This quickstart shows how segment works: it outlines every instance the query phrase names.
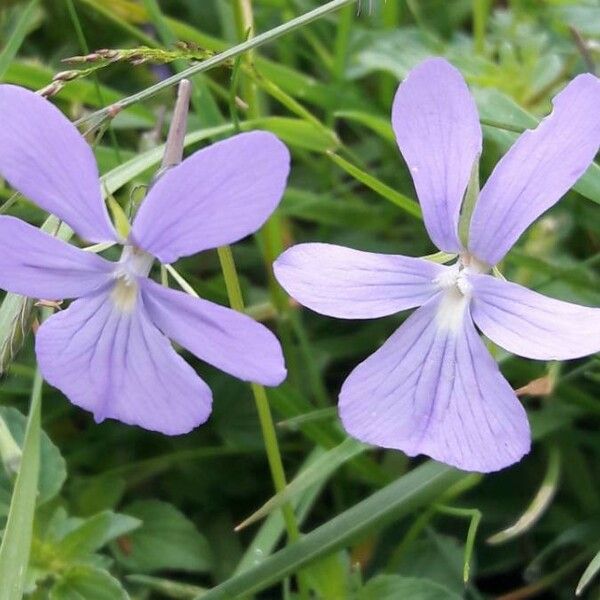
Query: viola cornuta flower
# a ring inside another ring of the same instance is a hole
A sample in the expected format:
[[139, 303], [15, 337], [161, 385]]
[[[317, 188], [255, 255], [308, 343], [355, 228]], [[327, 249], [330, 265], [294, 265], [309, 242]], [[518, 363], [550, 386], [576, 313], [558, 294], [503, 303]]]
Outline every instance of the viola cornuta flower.
[[496, 167], [481, 191], [472, 216], [466, 248], [457, 233], [461, 207], [472, 169], [481, 151], [481, 132], [476, 107], [459, 72], [443, 59], [429, 59], [413, 70], [398, 88], [393, 107], [392, 121], [398, 145], [411, 172], [427, 230], [434, 244], [442, 251], [459, 255], [456, 263], [448, 267], [418, 258], [370, 253], [327, 244], [301, 244], [288, 249], [274, 264], [279, 283], [300, 303], [320, 313], [341, 318], [355, 319], [379, 317], [420, 306], [375, 353], [355, 368], [343, 384], [338, 406], [344, 427], [351, 435], [370, 444], [402, 450], [409, 455], [425, 454], [461, 469], [485, 472], [501, 469], [519, 460], [530, 449], [530, 432], [526, 413], [475, 329], [512, 353], [540, 360], [564, 360], [600, 351], [600, 310], [553, 299], [489, 275], [491, 267], [500, 261], [522, 233], [541, 214], [557, 202], [591, 164], [600, 144], [600, 80], [591, 75], [578, 75], [554, 100], [554, 111], [534, 130], [524, 132]]
[[289, 171], [289, 154], [285, 145], [268, 132], [246, 132], [197, 152], [165, 173], [151, 189], [138, 212], [127, 240], [120, 239], [111, 222], [102, 199], [97, 167], [91, 149], [74, 126], [50, 102], [22, 88], [3, 84], [0, 88], [0, 175], [22, 194], [66, 222], [82, 239], [125, 244], [118, 264], [65, 243], [14, 217], [0, 216], [0, 288], [39, 299], [77, 298], [69, 307], [46, 320], [36, 334], [36, 352], [41, 373], [48, 382], [63, 391], [73, 403], [93, 413], [97, 422], [108, 417], [168, 434], [185, 433], [209, 418], [212, 397], [209, 387], [171, 347], [170, 338], [206, 362], [238, 378], [272, 386], [280, 384], [287, 373], [278, 339], [264, 326], [235, 311], [157, 284], [147, 276], [156, 257], [162, 264], [237, 240], [257, 230], [273, 211], [282, 197]]

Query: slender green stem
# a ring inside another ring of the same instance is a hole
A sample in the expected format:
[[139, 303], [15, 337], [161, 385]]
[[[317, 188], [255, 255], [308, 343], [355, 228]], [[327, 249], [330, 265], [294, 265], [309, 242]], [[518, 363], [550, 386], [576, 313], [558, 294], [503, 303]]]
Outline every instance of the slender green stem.
[[[79, 42], [81, 51], [86, 55], [89, 54], [90, 50], [82, 27], [76, 10], [72, 0], [66, 0], [66, 6]], [[118, 165], [122, 162], [119, 146], [114, 130], [109, 122], [108, 127], [109, 134], [112, 146]], [[98, 72], [93, 72], [92, 78], [98, 99], [101, 105], [105, 104], [97, 73]]]
[[[342, 7], [356, 2], [356, 0], [331, 0], [331, 1], [290, 21], [252, 38], [198, 64], [192, 66], [158, 83], [119, 101], [117, 106], [121, 110], [153, 96], [162, 90], [176, 84], [181, 80], [209, 70], [237, 56], [274, 40], [309, 23], [337, 10]], [[90, 121], [94, 123], [99, 122], [111, 116], [115, 111], [114, 105], [95, 112], [77, 121], [77, 125]]]
[[[287, 484], [275, 429], [266, 392], [263, 386], [253, 383], [251, 387], [258, 413], [270, 469], [276, 492], [282, 492]], [[244, 312], [244, 303], [234, 260], [231, 250], [228, 246], [218, 248], [218, 253], [231, 307], [240, 312]], [[295, 541], [299, 539], [299, 528], [293, 510], [289, 504], [285, 504], [282, 509], [290, 541]]]
[[[300, 371], [297, 365], [295, 349], [293, 343], [293, 336], [289, 320], [289, 305], [287, 297], [278, 284], [274, 276], [272, 265], [277, 257], [283, 250], [282, 224], [279, 215], [275, 213], [271, 215], [263, 227], [258, 237], [261, 244], [268, 280], [268, 284], [271, 300], [278, 314], [278, 332], [288, 364], [290, 381], [295, 385], [300, 385]], [[254, 69], [254, 51], [249, 51], [241, 58], [244, 72], [242, 96], [248, 107], [247, 113], [250, 118], [259, 118], [261, 114], [260, 105], [260, 96]], [[254, 35], [255, 27], [252, 6], [252, 0], [235, 0], [234, 6], [237, 34], [240, 40], [250, 40]]]
[[475, 50], [477, 54], [484, 55], [486, 50], [485, 41], [486, 27], [489, 9], [489, 0], [473, 0], [473, 31]]

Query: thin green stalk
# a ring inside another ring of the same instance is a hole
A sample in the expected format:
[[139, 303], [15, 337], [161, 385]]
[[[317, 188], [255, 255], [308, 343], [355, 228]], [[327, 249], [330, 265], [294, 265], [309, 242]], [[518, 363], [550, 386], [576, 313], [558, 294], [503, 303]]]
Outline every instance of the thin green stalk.
[[[293, 336], [289, 320], [289, 304], [285, 294], [276, 281], [272, 268], [272, 264], [283, 249], [283, 238], [281, 228], [281, 220], [278, 214], [272, 214], [263, 227], [259, 235], [268, 278], [268, 284], [271, 300], [278, 314], [278, 331], [287, 361], [290, 381], [297, 386], [300, 382], [301, 378], [299, 369], [296, 363], [296, 355], [293, 345]], [[248, 51], [241, 59], [245, 71], [242, 83], [242, 96], [248, 107], [247, 113], [249, 118], [259, 118], [261, 114], [260, 105], [260, 94], [254, 74], [254, 51]], [[238, 39], [250, 41], [254, 37], [255, 28], [252, 5], [252, 0], [235, 0], [233, 5]]]
[[[198, 64], [193, 65], [185, 70], [139, 92], [123, 99], [118, 102], [118, 108], [122, 110], [138, 102], [148, 99], [164, 89], [174, 85], [181, 80], [209, 70], [230, 60], [241, 54], [270, 42], [282, 36], [306, 25], [342, 7], [355, 3], [357, 0], [331, 0], [331, 1], [288, 22], [280, 25], [266, 32], [256, 36]], [[95, 112], [77, 121], [76, 126], [89, 121], [95, 123], [110, 117], [115, 111], [115, 106], [109, 106]]]
[[[81, 50], [85, 56], [90, 52], [84, 32], [74, 5], [72, 0], [66, 0], [66, 6], [79, 42]], [[109, 121], [108, 129], [117, 164], [121, 164], [122, 160], [116, 135], [112, 126]], [[105, 105], [105, 103], [96, 71], [92, 75], [94, 85], [98, 99], [101, 105]]]
[[473, 0], [473, 32], [475, 52], [480, 55], [484, 55], [486, 50], [485, 40], [487, 19], [489, 11], [489, 0]]
[[24, 592], [31, 545], [40, 463], [41, 412], [42, 380], [39, 370], [36, 370], [31, 397], [30, 410], [23, 445], [23, 454], [20, 468], [16, 479], [7, 522], [0, 548], [0, 600], [21, 600]]
[[[258, 413], [267, 456], [275, 489], [277, 493], [283, 492], [287, 484], [275, 429], [266, 392], [263, 386], [253, 383], [251, 386]], [[228, 246], [218, 248], [218, 254], [225, 281], [230, 304], [233, 309], [244, 313], [244, 303], [234, 260], [231, 250]], [[296, 541], [300, 538], [298, 525], [292, 509], [288, 502], [282, 508], [283, 514], [290, 541]]]

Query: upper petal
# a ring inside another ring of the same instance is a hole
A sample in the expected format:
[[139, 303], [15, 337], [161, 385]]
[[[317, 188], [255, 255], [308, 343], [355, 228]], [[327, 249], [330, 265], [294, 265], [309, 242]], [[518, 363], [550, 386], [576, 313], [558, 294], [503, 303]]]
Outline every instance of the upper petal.
[[225, 307], [213, 303], [160, 285], [150, 280], [144, 280], [142, 294], [150, 317], [163, 333], [204, 361], [240, 379], [270, 386], [277, 386], [286, 378], [286, 372], [282, 351], [279, 342], [272, 332], [246, 315]]
[[130, 424], [171, 435], [185, 433], [207, 420], [210, 413], [212, 396], [209, 388], [174, 350], [169, 341], [151, 322], [139, 298], [134, 310], [122, 311], [117, 308], [108, 294], [100, 293], [74, 301], [69, 308], [54, 315], [42, 324], [36, 335], [36, 354], [43, 377], [49, 383], [58, 388], [75, 404], [93, 413], [96, 421], [111, 418]]
[[401, 450], [410, 456], [425, 454], [435, 459], [468, 471], [491, 472], [513, 464], [530, 450], [530, 433], [525, 411], [476, 332], [464, 301], [442, 295], [417, 310], [390, 338], [381, 348], [354, 369], [343, 385], [340, 396], [339, 411], [344, 426], [351, 435], [367, 443]]
[[469, 249], [480, 259], [492, 265], [499, 262], [528, 226], [541, 214], [557, 202], [577, 181], [592, 161], [600, 145], [600, 80], [593, 75], [585, 74], [577, 77], [559, 94], [554, 98], [552, 113], [541, 122], [537, 128], [523, 133], [512, 147], [496, 166], [480, 194], [470, 223]]
[[165, 173], [152, 188], [140, 208], [132, 228], [131, 237], [133, 243], [155, 256], [163, 263], [170, 263], [181, 257], [234, 242], [258, 230], [275, 209], [282, 197], [289, 172], [290, 157], [286, 146], [273, 134], [261, 130], [237, 135], [199, 151]]
[[308, 243], [294, 246], [283, 253], [274, 264], [274, 272], [277, 279], [287, 292], [300, 303], [319, 313], [340, 318], [375, 318], [424, 304], [439, 290], [433, 280], [448, 268], [424, 259], [372, 253], [324, 243]]
[[474, 163], [481, 151], [481, 130], [474, 101], [459, 71], [442, 58], [427, 59], [410, 72], [398, 89], [393, 103], [392, 122], [398, 145], [411, 173], [423, 213], [426, 228], [434, 244], [442, 251], [458, 253], [462, 247], [458, 235], [458, 222], [461, 205]]
[[36, 298], [53, 299], [72, 298], [88, 294], [106, 285], [111, 281], [114, 264], [90, 252], [86, 252], [68, 244], [14, 217], [0, 216], [0, 288], [16, 293]]
[[514, 283], [500, 280], [488, 275], [472, 275], [468, 277], [473, 287], [472, 315], [476, 324], [487, 337], [510, 352], [525, 357], [543, 360], [562, 360], [580, 357], [600, 351], [600, 309], [587, 307], [554, 299], [535, 292]]
[[96, 162], [91, 149], [74, 125], [49, 101], [34, 93], [23, 88], [11, 85], [0, 85], [0, 176], [6, 179], [15, 189], [47, 211], [59, 217], [72, 227], [82, 238], [95, 242], [113, 241], [118, 239], [110, 220], [102, 197]]

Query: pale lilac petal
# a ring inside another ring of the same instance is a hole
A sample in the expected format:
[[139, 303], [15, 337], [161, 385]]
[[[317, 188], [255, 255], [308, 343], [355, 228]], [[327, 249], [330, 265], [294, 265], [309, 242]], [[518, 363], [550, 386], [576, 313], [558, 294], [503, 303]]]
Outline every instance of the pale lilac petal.
[[409, 168], [422, 209], [426, 228], [434, 244], [441, 250], [456, 253], [462, 248], [458, 235], [458, 222], [461, 205], [474, 163], [481, 151], [481, 131], [476, 106], [459, 71], [442, 58], [427, 59], [410, 72], [398, 89], [393, 103], [392, 122], [398, 145]]
[[600, 145], [600, 80], [591, 74], [577, 76], [554, 100], [554, 111], [534, 130], [529, 130], [522, 134], [513, 146], [498, 164], [482, 190], [474, 211], [470, 227], [469, 249], [481, 260], [493, 265], [499, 262], [528, 226], [540, 215], [556, 203], [576, 182], [591, 163]]
[[371, 253], [323, 243], [307, 243], [294, 246], [282, 254], [274, 264], [275, 276], [284, 289], [301, 304], [321, 314], [350, 319], [379, 317], [424, 304], [440, 289], [433, 280], [448, 268], [420, 258]]
[[0, 85], [0, 177], [4, 178], [18, 191], [45, 210], [61, 218], [83, 238], [95, 242], [113, 241], [118, 239], [110, 220], [102, 197], [96, 162], [89, 146], [73, 124], [49, 101], [26, 89], [11, 85]]
[[165, 173], [152, 188], [140, 208], [132, 228], [131, 237], [133, 243], [155, 256], [163, 263], [172, 263], [180, 257], [234, 242], [258, 230], [276, 208], [283, 194], [289, 172], [290, 157], [286, 146], [272, 133], [257, 131], [238, 135], [199, 151]]
[[240, 379], [270, 386], [277, 386], [286, 378], [286, 372], [282, 351], [279, 342], [272, 332], [246, 315], [233, 310], [187, 294], [161, 286], [149, 279], [143, 282], [143, 298], [151, 319], [162, 332], [202, 360]]
[[40, 328], [36, 336], [36, 354], [43, 377], [50, 384], [61, 390], [71, 402], [93, 413], [97, 422], [108, 418], [171, 435], [186, 433], [205, 421], [210, 414], [212, 397], [210, 389], [174, 350], [169, 341], [151, 322], [140, 298], [133, 310], [124, 311], [117, 308], [109, 294], [101, 293], [77, 300], [67, 309], [52, 316]]
[[114, 264], [90, 252], [86, 252], [68, 244], [14, 217], [0, 216], [0, 288], [12, 292], [36, 298], [51, 299], [73, 298], [88, 294], [108, 284], [112, 279]]
[[473, 287], [472, 313], [474, 321], [482, 332], [494, 342], [512, 353], [525, 357], [543, 360], [567, 360], [593, 354], [600, 351], [600, 309], [587, 307], [550, 298], [514, 283], [500, 280], [488, 275], [472, 275], [468, 277]]
[[530, 450], [530, 434], [526, 413], [479, 337], [470, 318], [466, 304], [440, 296], [417, 310], [380, 349], [354, 369], [342, 387], [339, 406], [342, 422], [349, 434], [367, 443], [401, 450], [410, 456], [421, 454], [468, 471], [491, 472], [513, 464]]

